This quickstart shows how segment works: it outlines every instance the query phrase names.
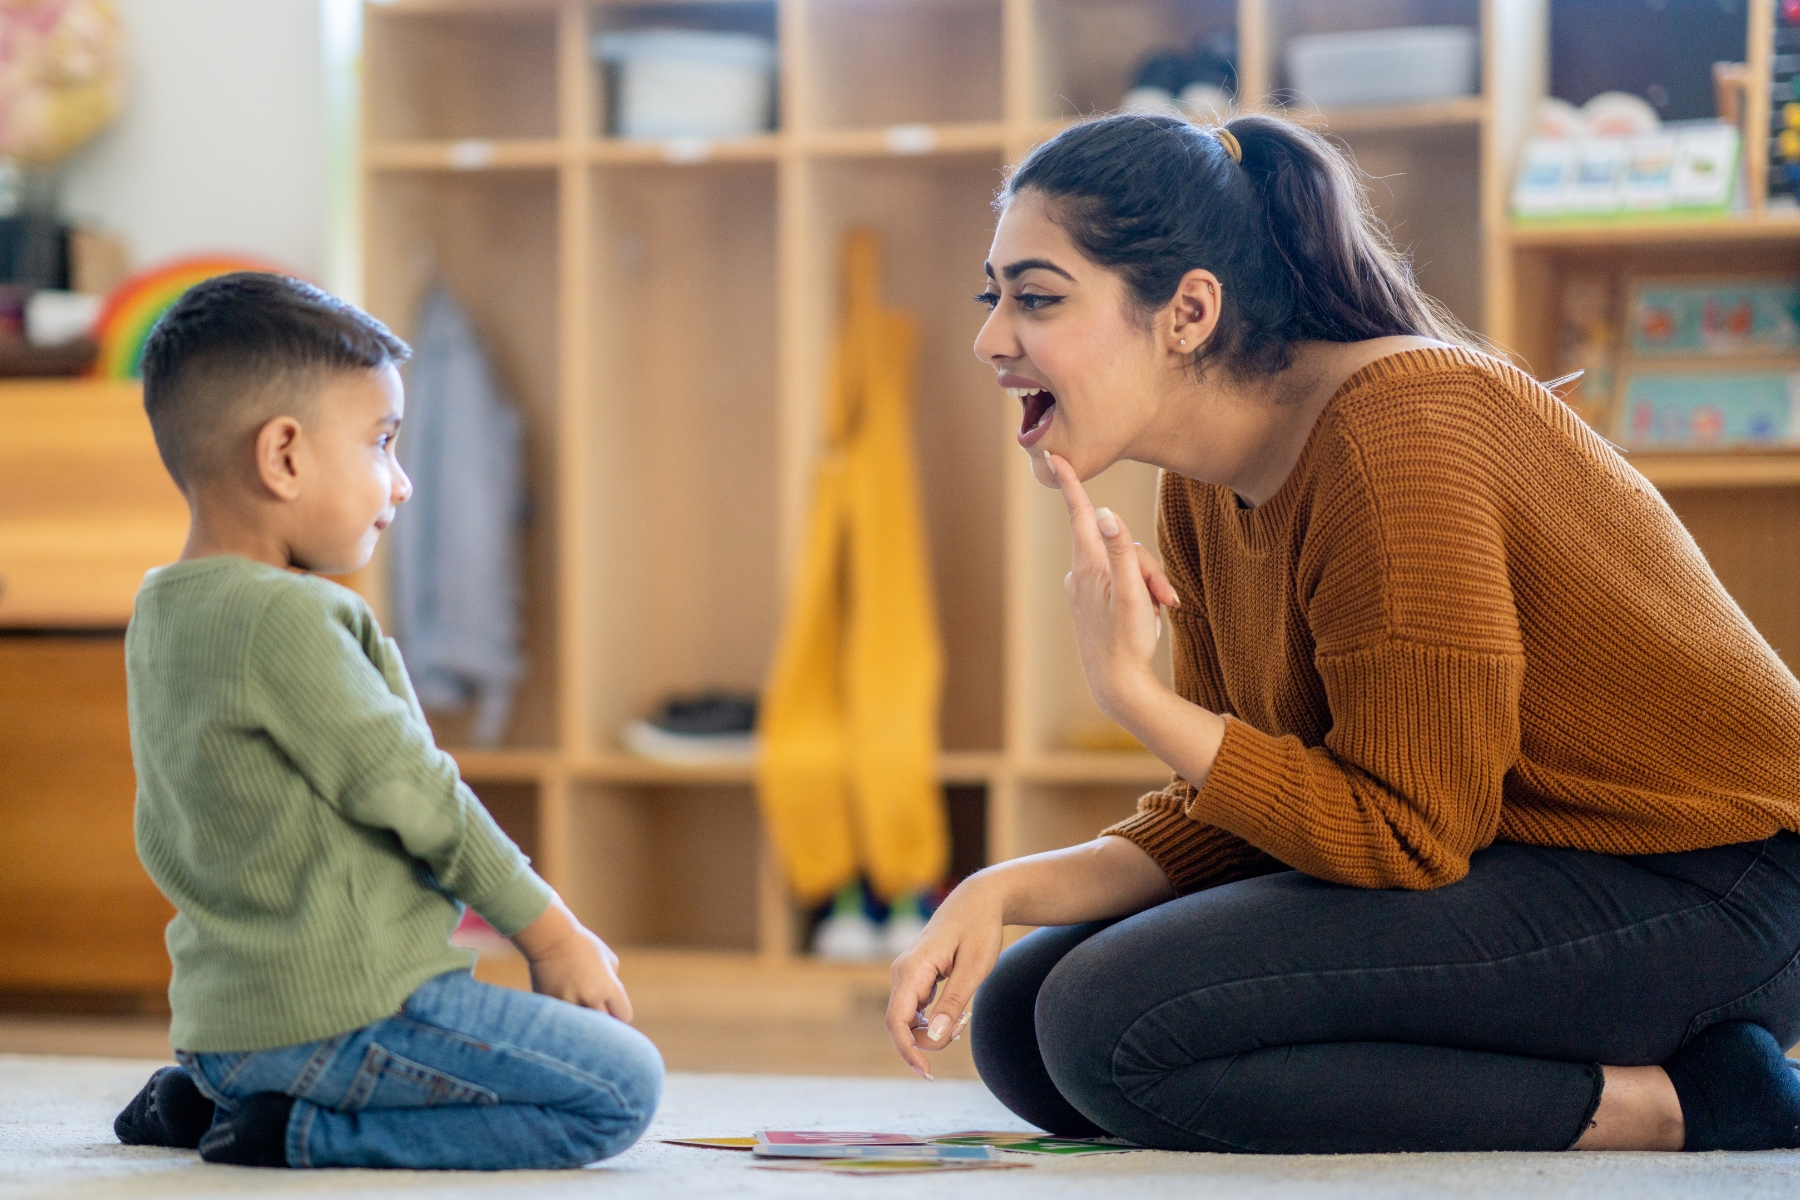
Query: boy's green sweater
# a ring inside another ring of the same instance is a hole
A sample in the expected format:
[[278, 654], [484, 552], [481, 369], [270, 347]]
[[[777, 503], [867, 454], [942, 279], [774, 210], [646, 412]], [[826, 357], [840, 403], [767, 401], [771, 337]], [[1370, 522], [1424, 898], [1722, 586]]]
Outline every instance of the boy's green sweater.
[[171, 1042], [179, 1049], [198, 1052], [246, 1051], [315, 1041], [390, 1017], [426, 979], [471, 966], [473, 955], [448, 945], [463, 900], [507, 936], [542, 914], [552, 893], [460, 779], [453, 760], [436, 747], [397, 652], [359, 596], [337, 585], [235, 556], [181, 561], [148, 574], [126, 636], [131, 741], [138, 780], [135, 820], [138, 852], [151, 877], [179, 911], [165, 935], [173, 965]]

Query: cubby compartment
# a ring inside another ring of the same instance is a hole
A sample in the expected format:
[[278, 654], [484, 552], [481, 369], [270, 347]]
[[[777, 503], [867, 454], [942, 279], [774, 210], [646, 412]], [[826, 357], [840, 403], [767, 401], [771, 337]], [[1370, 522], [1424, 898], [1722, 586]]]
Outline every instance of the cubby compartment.
[[1000, 122], [1003, 113], [1002, 0], [828, 0], [807, 5], [809, 26], [807, 40], [811, 71], [801, 88], [804, 128], [833, 129], [970, 122]]
[[1793, 534], [1800, 526], [1800, 487], [1716, 488], [1665, 488], [1665, 497], [1692, 535], [1723, 585], [1757, 629], [1792, 670], [1800, 670], [1800, 542]]
[[[1189, 54], [1201, 40], [1236, 31], [1238, 5], [1230, 0], [1127, 0], [1101, 5], [1088, 0], [1037, 0], [1037, 65], [1032, 100], [1036, 110], [1030, 115], [1042, 119], [1078, 117], [1117, 110], [1134, 82], [1140, 66], [1151, 57]], [[1240, 63], [1239, 80], [1245, 77]]]
[[1574, 281], [1590, 281], [1611, 291], [1609, 318], [1615, 329], [1623, 329], [1626, 290], [1632, 278], [1678, 279], [1684, 277], [1712, 280], [1738, 276], [1764, 278], [1800, 278], [1800, 240], [1779, 236], [1766, 240], [1747, 238], [1716, 240], [1706, 237], [1704, 227], [1687, 240], [1677, 226], [1653, 242], [1640, 243], [1606, 236], [1592, 243], [1524, 245], [1513, 252], [1515, 291], [1520, 299], [1511, 315], [1512, 343], [1508, 348], [1542, 379], [1562, 373], [1564, 363], [1561, 324], [1564, 295]]
[[757, 947], [757, 863], [761, 835], [753, 793], [746, 784], [605, 784], [576, 784], [568, 813], [570, 842], [565, 895], [580, 919], [613, 946], [749, 951]]
[[422, 139], [506, 138], [551, 138], [557, 135], [557, 31], [555, 10], [383, 11], [379, 4], [366, 4], [364, 9], [364, 111], [368, 138], [375, 143]]
[[1133, 814], [1137, 799], [1151, 788], [1126, 784], [1082, 784], [1040, 783], [1021, 785], [1014, 801], [1017, 807], [1011, 826], [1010, 844], [993, 847], [996, 861], [1076, 845], [1096, 838], [1104, 828]]
[[853, 229], [870, 228], [882, 235], [885, 301], [913, 317], [919, 332], [914, 393], [915, 434], [945, 664], [941, 732], [946, 750], [998, 749], [1001, 742], [1003, 525], [1003, 473], [1009, 462], [1000, 428], [1011, 402], [995, 384], [993, 370], [975, 359], [972, 347], [984, 314], [969, 298], [982, 288], [981, 267], [991, 240], [994, 217], [989, 203], [1002, 178], [998, 156], [974, 155], [820, 161], [810, 168], [808, 240], [810, 273], [803, 283], [805, 321], [813, 332], [804, 377], [794, 382], [815, 401], [805, 407], [820, 411], [829, 350], [840, 323], [843, 239]]
[[[366, 186], [367, 306], [404, 338], [410, 336], [424, 295], [435, 282], [442, 282], [470, 316], [501, 382], [523, 417], [529, 514], [522, 536], [522, 647], [526, 670], [518, 686], [504, 745], [542, 747], [554, 744], [557, 662], [554, 561], [558, 255], [556, 178], [550, 171], [392, 172], [371, 175]], [[440, 745], [462, 745], [470, 713], [459, 710], [430, 713]]]
[[1354, 131], [1341, 137], [1362, 172], [1375, 213], [1396, 246], [1408, 257], [1420, 286], [1470, 329], [1483, 328], [1485, 320], [1482, 276], [1470, 266], [1481, 261], [1480, 135], [1477, 126], [1450, 125], [1426, 128]]
[[[1615, 412], [1631, 375], [1640, 370], [1791, 370], [1792, 355], [1722, 354], [1684, 357], [1636, 355], [1631, 350], [1630, 293], [1634, 280], [1716, 282], [1739, 278], [1767, 281], [1800, 278], [1800, 243], [1773, 230], [1768, 238], [1714, 239], [1707, 226], [1666, 229], [1655, 239], [1601, 235], [1519, 246], [1513, 254], [1518, 300], [1510, 316], [1516, 353], [1540, 379], [1579, 367], [1611, 377], [1611, 403], [1597, 401], [1599, 432], [1618, 437]], [[1800, 470], [1794, 467], [1790, 446], [1740, 450], [1636, 450], [1626, 460], [1656, 485], [1693, 537], [1725, 589], [1790, 668], [1800, 667], [1800, 545], [1793, 533], [1800, 525]], [[1588, 321], [1598, 321], [1599, 346], [1584, 345]]]
[[[1089, 690], [1080, 662], [1073, 622], [1063, 584], [1071, 559], [1069, 520], [1060, 492], [1035, 483], [1021, 454], [1008, 470], [1023, 477], [1014, 480], [1027, 518], [1018, 579], [1023, 601], [1014, 616], [1024, 624], [1018, 640], [1032, 651], [1018, 665], [1019, 681], [1013, 701], [1024, 751], [1033, 755], [1078, 751], [1122, 751], [1138, 749], [1134, 741], [1101, 713]], [[1156, 508], [1159, 469], [1139, 462], [1119, 462], [1084, 484], [1094, 507], [1108, 506], [1121, 516], [1136, 541], [1153, 550], [1156, 546]], [[1156, 655], [1156, 670], [1166, 683], [1171, 681], [1170, 634], [1166, 625]]]
[[988, 814], [990, 789], [983, 784], [951, 784], [944, 787], [945, 803], [951, 843], [950, 864], [945, 884], [953, 885], [982, 869], [990, 862], [990, 842]]
[[[465, 780], [503, 832], [515, 842], [526, 855], [535, 861], [540, 859], [541, 847], [540, 788], [534, 782], [509, 780], [494, 780], [472, 777]], [[539, 871], [543, 871], [543, 863], [537, 862]]]
[[778, 630], [783, 590], [779, 572], [775, 282], [776, 266], [775, 171], [769, 164], [601, 167], [593, 176], [592, 293], [585, 455], [585, 560], [569, 568], [588, 571], [587, 610], [576, 618], [589, 623], [592, 736], [597, 746], [614, 747], [623, 724], [658, 707], [670, 694], [721, 686], [754, 691], [762, 684]]
[[1483, 28], [1482, 0], [1360, 0], [1356, 3], [1344, 3], [1340, 0], [1266, 0], [1267, 10], [1269, 63], [1268, 76], [1285, 99], [1309, 107], [1311, 98], [1290, 93], [1295, 82], [1288, 78], [1286, 52], [1289, 40], [1301, 35], [1357, 32], [1416, 26], [1458, 26], [1478, 32]]
[[[589, 29], [594, 36], [662, 30], [748, 34], [779, 45], [778, 14], [776, 0], [649, 0], [643, 3], [608, 3], [590, 10]], [[591, 41], [586, 56], [594, 81], [591, 94], [599, 101], [596, 112], [583, 118], [583, 125], [591, 119], [593, 133], [604, 136], [617, 136], [616, 116], [620, 93], [620, 66], [602, 61], [594, 54]], [[778, 101], [782, 68], [778, 53], [771, 89], [771, 129], [778, 129], [782, 124]]]

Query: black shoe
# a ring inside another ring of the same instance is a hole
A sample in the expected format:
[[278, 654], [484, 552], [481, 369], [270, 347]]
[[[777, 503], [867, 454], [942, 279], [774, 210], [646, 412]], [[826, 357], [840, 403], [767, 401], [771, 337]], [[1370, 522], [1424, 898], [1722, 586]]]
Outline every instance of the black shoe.
[[206, 1162], [265, 1167], [287, 1167], [286, 1148], [287, 1127], [294, 1101], [293, 1097], [283, 1093], [266, 1092], [252, 1094], [239, 1102], [227, 1121], [212, 1128], [199, 1142], [200, 1157]]
[[1800, 1079], [1774, 1037], [1759, 1025], [1742, 1020], [1711, 1025], [1683, 1046], [1664, 1066], [1680, 1101], [1686, 1130], [1686, 1149], [1694, 1151], [1800, 1149]]
[[129, 1145], [150, 1145], [195, 1150], [214, 1119], [215, 1104], [197, 1089], [191, 1078], [180, 1066], [159, 1068], [114, 1120], [114, 1131], [120, 1142]]

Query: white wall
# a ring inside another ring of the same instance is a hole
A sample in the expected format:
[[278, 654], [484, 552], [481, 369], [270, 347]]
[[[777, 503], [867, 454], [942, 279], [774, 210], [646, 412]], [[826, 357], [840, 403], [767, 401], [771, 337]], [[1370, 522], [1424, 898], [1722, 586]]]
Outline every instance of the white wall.
[[137, 267], [196, 250], [244, 251], [265, 257], [330, 286], [336, 255], [329, 243], [332, 208], [329, 117], [320, 0], [113, 0], [126, 27], [132, 75], [126, 111], [115, 125], [76, 155], [69, 165], [65, 196], [69, 214], [125, 236]]

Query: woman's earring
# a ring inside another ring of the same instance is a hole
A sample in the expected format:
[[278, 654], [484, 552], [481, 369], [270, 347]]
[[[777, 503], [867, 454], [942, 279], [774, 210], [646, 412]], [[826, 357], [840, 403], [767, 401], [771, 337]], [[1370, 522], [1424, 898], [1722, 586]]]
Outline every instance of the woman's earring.
[[1181, 339], [1179, 344], [1184, 346], [1187, 344], [1185, 339]]

